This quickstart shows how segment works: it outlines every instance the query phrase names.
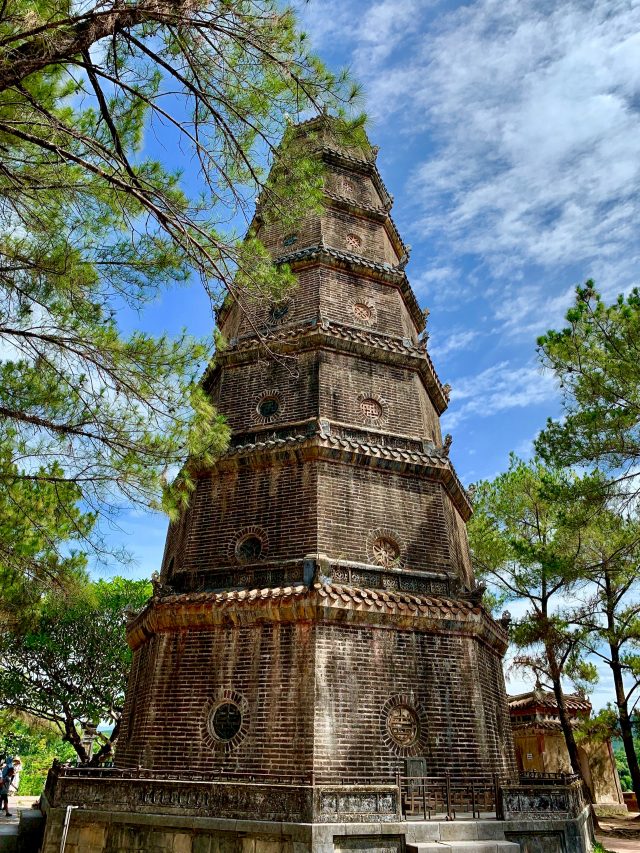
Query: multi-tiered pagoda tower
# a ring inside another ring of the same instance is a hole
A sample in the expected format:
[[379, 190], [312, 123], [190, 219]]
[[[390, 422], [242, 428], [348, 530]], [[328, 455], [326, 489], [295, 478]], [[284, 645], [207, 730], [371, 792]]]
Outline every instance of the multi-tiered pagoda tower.
[[[390, 216], [391, 200], [376, 168], [374, 148], [341, 148], [325, 116], [298, 129], [324, 161], [326, 208], [292, 233], [256, 220], [253, 226], [279, 263], [289, 263], [299, 283], [291, 297], [249, 318], [232, 305], [218, 319], [230, 343], [206, 378], [206, 387], [233, 430], [231, 447], [210, 470], [202, 470], [188, 511], [169, 531], [162, 568], [152, 600], [127, 626], [134, 656], [114, 769], [55, 768], [42, 798], [47, 816], [43, 853], [119, 853], [167, 851], [174, 853], [399, 853], [440, 849], [512, 853], [521, 848], [556, 853], [586, 853], [589, 849], [589, 811], [573, 778], [518, 785], [501, 663], [507, 641], [506, 630], [483, 609], [470, 564], [465, 527], [471, 509], [451, 464], [438, 422], [448, 400], [421, 339], [425, 321], [404, 273], [408, 253]], [[493, 809], [505, 820], [432, 823], [427, 818]]]
[[[421, 337], [426, 322], [404, 272], [408, 253], [390, 215], [392, 201], [375, 166], [375, 148], [340, 148], [325, 117], [300, 127], [325, 163], [326, 208], [291, 234], [257, 219], [253, 227], [279, 263], [289, 263], [299, 283], [291, 298], [249, 318], [235, 306], [224, 308], [218, 322], [229, 344], [206, 381], [209, 394], [232, 428], [231, 448], [212, 469], [202, 472], [188, 512], [169, 531], [157, 595], [128, 630], [134, 658], [117, 758], [119, 767], [308, 776], [318, 782], [392, 780], [410, 757], [421, 757], [426, 773], [511, 772], [515, 764], [501, 662], [508, 638], [481, 606], [470, 563], [465, 528], [471, 509], [442, 439], [439, 418], [447, 406], [447, 387], [441, 384]], [[256, 330], [266, 337], [272, 355], [267, 355]]]

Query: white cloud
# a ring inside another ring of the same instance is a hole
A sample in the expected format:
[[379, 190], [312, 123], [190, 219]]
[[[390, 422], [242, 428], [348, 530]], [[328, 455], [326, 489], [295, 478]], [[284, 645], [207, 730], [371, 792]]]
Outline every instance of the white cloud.
[[640, 170], [640, 33], [640, 4], [616, 2], [551, 4], [518, 0], [480, 0], [445, 19], [441, 29], [427, 44], [428, 57], [420, 70], [423, 84], [414, 94], [414, 109], [422, 111], [438, 148], [415, 172], [425, 212], [421, 222], [426, 233], [446, 233], [452, 249], [479, 254], [501, 271], [534, 264], [547, 269], [578, 262], [585, 266], [625, 255], [627, 277], [637, 271]]
[[[521, 316], [517, 324], [497, 299], [496, 318], [510, 334], [540, 331], [541, 326], [559, 322], [566, 305], [565, 288], [592, 275], [609, 296], [639, 281], [640, 233], [640, 3], [627, 0], [477, 0], [448, 12], [432, 2], [392, 0], [312, 3], [301, 10], [320, 49], [338, 43], [351, 47], [353, 74], [365, 83], [368, 112], [379, 125], [423, 147], [423, 154], [407, 184], [407, 200], [414, 204], [413, 234], [436, 243], [429, 259], [435, 269], [454, 268], [462, 255], [485, 265], [485, 276], [515, 282], [537, 269], [541, 283], [520, 298], [507, 292], [507, 299]], [[453, 298], [476, 292], [474, 282], [461, 278]]]
[[468, 348], [476, 340], [479, 335], [478, 331], [471, 329], [465, 329], [452, 332], [441, 341], [434, 335], [429, 344], [429, 349], [431, 356], [439, 359], [449, 354], [459, 352]]
[[452, 383], [451, 402], [449, 409], [443, 418], [443, 428], [452, 429], [469, 417], [487, 417], [510, 409], [524, 408], [551, 400], [557, 395], [552, 377], [533, 364], [512, 368], [508, 362], [501, 362], [490, 367], [479, 373], [462, 378]]
[[494, 315], [500, 324], [500, 331], [512, 337], [520, 337], [530, 341], [556, 323], [562, 317], [573, 300], [575, 289], [573, 285], [558, 294], [546, 294], [540, 284], [527, 286], [520, 285], [516, 287], [506, 286], [494, 306]]

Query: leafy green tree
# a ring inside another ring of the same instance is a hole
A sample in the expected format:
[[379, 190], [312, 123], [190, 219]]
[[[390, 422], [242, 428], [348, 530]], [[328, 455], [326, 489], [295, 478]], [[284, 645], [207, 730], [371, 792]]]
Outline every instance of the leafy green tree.
[[587, 281], [584, 287], [577, 287], [575, 303], [566, 315], [567, 326], [559, 331], [549, 331], [537, 341], [542, 363], [553, 371], [560, 384], [564, 410], [562, 419], [549, 421], [536, 442], [536, 449], [547, 462], [556, 466], [594, 466], [605, 473], [604, 486], [616, 484], [620, 490], [637, 494], [640, 490], [637, 475], [637, 467], [640, 460], [640, 292], [637, 288], [609, 305], [604, 302], [591, 281]]
[[496, 587], [506, 600], [524, 602], [527, 610], [513, 625], [511, 637], [521, 651], [515, 662], [551, 683], [573, 771], [582, 776], [573, 730], [567, 711], [562, 679], [571, 676], [591, 680], [595, 674], [580, 658], [581, 631], [572, 626], [566, 612], [566, 597], [579, 581], [576, 569], [576, 557], [579, 551], [579, 540], [573, 527], [567, 524], [564, 507], [548, 495], [563, 479], [562, 474], [546, 468], [538, 459], [527, 463], [512, 455], [508, 471], [491, 480], [476, 484], [474, 494], [474, 514], [468, 526], [472, 557], [477, 575]]
[[[85, 554], [67, 549], [68, 539], [88, 536], [93, 526], [94, 516], [77, 508], [82, 492], [77, 484], [63, 481], [58, 483], [19, 476], [18, 466], [13, 462], [8, 444], [0, 445], [0, 619], [4, 625], [14, 627], [39, 605], [41, 588], [52, 583], [62, 584], [68, 589], [85, 580]], [[54, 465], [47, 470], [54, 475], [61, 475], [61, 469]], [[37, 476], [43, 469], [35, 469], [32, 473]]]
[[100, 744], [91, 761], [95, 764], [106, 760], [111, 754], [118, 735], [131, 655], [125, 640], [125, 627], [128, 610], [141, 608], [152, 592], [149, 582], [116, 578], [110, 581], [101, 580], [87, 585], [83, 591], [72, 597], [55, 592], [46, 596], [36, 620], [30, 628], [13, 631], [6, 628], [0, 636], [0, 708], [27, 714], [56, 726], [65, 742], [72, 746], [81, 762], [85, 763], [90, 759], [82, 735], [102, 722], [113, 726], [110, 735], [99, 735]]
[[69, 743], [64, 742], [56, 727], [45, 722], [10, 712], [0, 712], [0, 758], [19, 755], [22, 762], [18, 795], [38, 796], [43, 790], [47, 774], [54, 760], [65, 762], [77, 759], [76, 753]]
[[[615, 726], [611, 726], [612, 733], [618, 733], [622, 740], [633, 790], [640, 796], [640, 767], [634, 741], [632, 718], [633, 709], [640, 696], [640, 589], [638, 568], [640, 564], [640, 525], [636, 518], [628, 518], [609, 509], [603, 509], [580, 528], [581, 546], [579, 558], [579, 573], [589, 583], [581, 590], [580, 601], [570, 618], [583, 630], [581, 642], [587, 653], [598, 657], [610, 667], [614, 683], [616, 714]], [[599, 722], [604, 723], [612, 716], [608, 713], [600, 716]]]
[[[189, 493], [191, 467], [185, 466], [173, 490], [165, 486], [188, 457], [194, 466], [214, 458], [229, 436], [197, 379], [213, 352], [213, 342], [122, 333], [117, 314], [123, 306], [139, 311], [169, 283], [199, 279], [216, 307], [226, 294], [249, 313], [255, 300], [278, 298], [294, 281], [287, 267], [276, 268], [254, 233], [241, 240], [228, 223], [247, 224], [257, 194], [262, 220], [296, 221], [320, 200], [320, 168], [288, 119], [329, 109], [338, 116], [358, 93], [345, 76], [334, 76], [309, 52], [292, 14], [269, 0], [136, 0], [78, 4], [67, 0], [8, 0], [0, 5], [0, 486], [0, 505], [13, 503], [16, 517], [33, 519], [45, 548], [32, 548], [25, 558], [12, 550], [0, 554], [0, 569], [16, 587], [27, 578], [55, 575], [67, 558], [69, 539], [99, 555], [109, 551], [97, 522], [130, 501], [177, 511]], [[182, 152], [183, 170], [152, 158], [143, 142], [154, 133], [167, 151]], [[327, 123], [334, 135], [359, 138], [361, 119]], [[38, 519], [39, 501], [59, 503]], [[19, 528], [3, 541], [18, 542]], [[85, 512], [75, 510], [79, 497]]]

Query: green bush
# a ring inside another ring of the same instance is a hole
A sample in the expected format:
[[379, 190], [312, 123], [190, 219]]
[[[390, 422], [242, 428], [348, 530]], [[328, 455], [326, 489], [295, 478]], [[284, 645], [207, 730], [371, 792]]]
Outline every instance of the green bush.
[[70, 744], [63, 742], [60, 734], [56, 728], [43, 723], [16, 716], [5, 710], [0, 715], [0, 754], [3, 758], [9, 755], [20, 755], [23, 769], [20, 776], [19, 795], [28, 795], [39, 796], [43, 789], [47, 774], [55, 758], [61, 761], [73, 760], [76, 756]]

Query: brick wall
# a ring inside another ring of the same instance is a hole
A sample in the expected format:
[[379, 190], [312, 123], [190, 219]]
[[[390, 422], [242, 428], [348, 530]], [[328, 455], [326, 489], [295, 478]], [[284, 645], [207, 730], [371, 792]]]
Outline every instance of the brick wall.
[[399, 542], [403, 547], [402, 562], [406, 569], [444, 571], [456, 571], [451, 557], [444, 515], [444, 505], [450, 501], [439, 484], [379, 471], [324, 462], [319, 464], [319, 490], [323, 509], [318, 518], [318, 538], [319, 550], [332, 557], [372, 563], [371, 546], [374, 530], [384, 529], [396, 535]]
[[317, 416], [318, 380], [317, 355], [311, 351], [282, 362], [274, 359], [227, 367], [221, 376], [218, 393], [218, 408], [225, 416], [232, 430], [252, 430], [265, 423], [256, 408], [262, 396], [276, 390], [280, 398], [280, 409], [272, 423], [294, 422]]
[[[320, 304], [323, 316], [348, 325], [361, 325], [374, 331], [410, 338], [415, 342], [417, 336], [414, 324], [398, 290], [389, 284], [336, 271], [324, 270], [323, 275], [322, 287], [320, 291]], [[373, 314], [371, 323], [365, 325], [354, 315], [353, 306], [355, 302], [363, 302], [371, 307]]]
[[[341, 251], [348, 252], [365, 257], [376, 262], [394, 265], [398, 263], [399, 258], [392, 246], [383, 224], [363, 217], [356, 217], [350, 212], [333, 209], [329, 209], [322, 215], [322, 233], [326, 245]], [[353, 247], [347, 240], [348, 235], [355, 235], [360, 239], [361, 243], [359, 247]]]
[[[132, 716], [125, 707], [124, 726], [117, 752], [117, 766], [159, 769], [189, 768], [195, 771], [300, 774], [310, 773], [335, 781], [348, 776], [373, 779], [404, 772], [406, 755], [385, 741], [385, 704], [396, 695], [406, 695], [421, 712], [421, 745], [412, 754], [425, 755], [429, 774], [511, 771], [510, 728], [503, 689], [498, 689], [500, 658], [468, 637], [373, 627], [299, 622], [295, 624], [266, 624], [155, 636], [136, 656], [131, 680], [139, 700]], [[204, 725], [211, 702], [226, 688], [246, 700], [246, 736], [231, 751], [212, 747]], [[146, 655], [138, 667], [138, 656]]]
[[[267, 534], [261, 559], [270, 561], [296, 558], [301, 559], [307, 553], [317, 551], [317, 474], [313, 464], [277, 463], [260, 470], [239, 468], [234, 471], [201, 480], [191, 501], [191, 516], [188, 536], [182, 552], [176, 553], [175, 572], [205, 571], [230, 566], [239, 568], [234, 556], [235, 543], [242, 531], [250, 527], [258, 527]], [[165, 560], [170, 560], [173, 555], [168, 549]]]
[[[316, 649], [315, 767], [318, 774], [334, 778], [357, 773], [386, 776], [404, 771], [406, 755], [386, 745], [382, 737], [385, 703], [396, 694], [410, 696], [415, 707], [422, 708], [423, 747], [413, 753], [427, 758], [427, 772], [433, 776], [449, 770], [454, 774], [511, 771], [512, 746], [507, 742], [510, 731], [505, 695], [491, 687], [498, 673], [499, 658], [469, 638], [375, 628], [360, 628], [326, 625], [318, 627]], [[496, 717], [502, 719], [502, 736], [497, 735]]]
[[374, 563], [370, 545], [378, 529], [394, 533], [403, 548], [402, 563], [408, 570], [446, 571], [458, 577], [469, 587], [472, 577], [464, 525], [441, 484], [378, 469], [371, 469], [328, 461], [292, 461], [278, 462], [263, 469], [240, 468], [201, 480], [192, 499], [189, 522], [171, 526], [164, 561], [164, 575], [168, 574], [168, 562], [173, 559], [173, 573], [205, 572], [229, 567], [239, 569], [234, 553], [234, 545], [243, 530], [254, 526], [267, 535], [261, 561], [301, 560], [305, 554], [318, 551], [336, 559]]
[[[320, 356], [319, 384], [321, 416], [333, 420], [364, 426], [375, 426], [387, 433], [398, 433], [423, 439], [430, 438], [438, 442], [440, 438], [439, 420], [420, 378], [414, 371], [340, 353], [322, 352]], [[383, 409], [382, 419], [378, 424], [363, 416], [360, 399], [361, 395], [380, 399]]]
[[325, 173], [325, 186], [328, 192], [340, 197], [346, 197], [366, 207], [381, 208], [383, 203], [371, 179], [367, 176], [332, 165]]
[[[135, 711], [131, 717], [125, 707], [123, 731], [118, 744], [117, 766], [136, 767], [140, 764], [151, 769], [174, 769], [217, 772], [262, 772], [296, 775], [311, 772], [313, 749], [314, 664], [314, 629], [310, 623], [256, 625], [249, 627], [232, 627], [204, 632], [163, 634], [154, 636], [143, 650], [135, 653], [148, 656], [139, 666], [134, 661], [129, 696], [134, 689], [138, 698]], [[223, 689], [231, 689], [246, 701], [247, 736], [233, 749], [213, 748], [206, 734], [206, 720], [211, 704]]]
[[[384, 282], [357, 276], [324, 267], [301, 269], [297, 274], [298, 286], [288, 294], [289, 306], [286, 316], [278, 324], [270, 321], [270, 306], [263, 300], [255, 300], [247, 302], [248, 314], [234, 308], [224, 327], [225, 335], [229, 338], [253, 334], [255, 329], [276, 331], [281, 326], [296, 326], [315, 318], [321, 313], [323, 317], [351, 326], [358, 325], [380, 332], [411, 339], [415, 342], [417, 338], [416, 329], [400, 293], [396, 287]], [[366, 324], [354, 314], [353, 305], [358, 302], [364, 303], [372, 309], [372, 321]]]

